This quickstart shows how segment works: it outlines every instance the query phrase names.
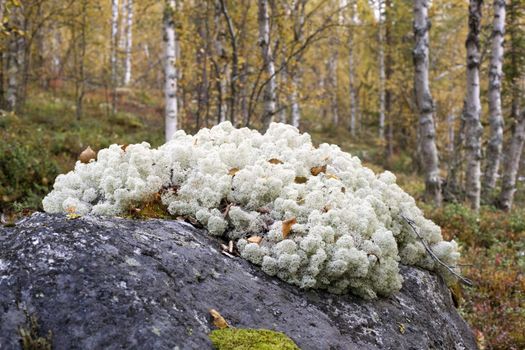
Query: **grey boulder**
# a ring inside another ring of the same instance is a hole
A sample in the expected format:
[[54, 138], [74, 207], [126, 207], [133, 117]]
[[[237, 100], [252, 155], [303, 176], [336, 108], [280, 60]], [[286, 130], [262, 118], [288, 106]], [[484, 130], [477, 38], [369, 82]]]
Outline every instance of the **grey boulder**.
[[257, 267], [238, 257], [229, 257], [221, 253], [220, 241], [184, 222], [161, 220], [144, 221], [88, 216], [70, 220], [66, 216], [36, 213], [10, 228], [0, 228], [0, 349], [20, 349], [19, 329], [28, 327], [28, 316], [36, 317], [42, 336], [52, 331], [53, 349], [211, 349], [212, 345], [207, 335], [213, 328], [208, 309], [216, 309], [232, 326], [244, 328], [264, 328], [284, 332], [303, 349], [477, 349], [473, 334], [454, 308], [448, 288], [439, 276], [417, 268], [402, 266], [401, 271], [405, 281], [402, 290], [389, 298], [366, 301], [351, 295], [335, 295], [322, 291], [305, 291], [268, 276]]

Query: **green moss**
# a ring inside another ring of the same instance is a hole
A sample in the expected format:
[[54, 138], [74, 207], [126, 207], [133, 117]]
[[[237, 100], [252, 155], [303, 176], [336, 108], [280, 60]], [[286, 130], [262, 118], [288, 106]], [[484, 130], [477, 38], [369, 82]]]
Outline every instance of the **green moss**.
[[262, 329], [250, 329], [226, 328], [212, 331], [209, 336], [214, 346], [218, 350], [299, 350], [299, 347], [288, 337], [284, 333]]

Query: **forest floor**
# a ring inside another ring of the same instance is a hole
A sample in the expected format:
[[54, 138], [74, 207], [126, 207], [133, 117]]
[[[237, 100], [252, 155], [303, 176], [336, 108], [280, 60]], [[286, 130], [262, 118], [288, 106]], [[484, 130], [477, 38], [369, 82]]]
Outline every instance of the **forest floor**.
[[[386, 168], [396, 174], [400, 186], [416, 198], [427, 216], [441, 226], [445, 239], [454, 239], [459, 243], [462, 254], [463, 274], [475, 281], [475, 288], [467, 288], [456, 285], [451, 287], [461, 313], [474, 329], [481, 349], [525, 349], [525, 236], [525, 188], [519, 189], [514, 210], [506, 214], [488, 205], [483, 206], [478, 216], [462, 204], [450, 203], [438, 209], [421, 202], [424, 183], [414, 170], [410, 154], [398, 151], [385, 165], [384, 145], [371, 135], [359, 135], [356, 142], [344, 128], [317, 127], [308, 128], [308, 117], [305, 123], [315, 143], [325, 142], [339, 144], [342, 149], [360, 157], [365, 164], [377, 172]], [[0, 211], [14, 216], [26, 214], [41, 209], [41, 200], [51, 189], [56, 176], [72, 169], [80, 152], [88, 146], [98, 150], [114, 143], [124, 144], [148, 141], [154, 148], [163, 143], [163, 125], [161, 103], [161, 96], [153, 96], [143, 92], [124, 91], [121, 95], [116, 115], [110, 117], [110, 107], [107, 96], [102, 93], [91, 93], [86, 96], [84, 116], [80, 120], [76, 119], [73, 97], [62, 92], [58, 94], [47, 91], [36, 90], [29, 93], [31, 97], [19, 114], [0, 112]]]

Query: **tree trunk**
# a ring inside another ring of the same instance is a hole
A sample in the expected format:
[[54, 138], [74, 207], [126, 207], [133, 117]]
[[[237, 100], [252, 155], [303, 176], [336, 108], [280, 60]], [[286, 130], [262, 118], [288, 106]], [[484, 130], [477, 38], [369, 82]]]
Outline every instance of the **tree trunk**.
[[227, 84], [226, 77], [227, 66], [226, 59], [226, 52], [224, 46], [224, 40], [225, 34], [223, 30], [220, 18], [222, 13], [220, 0], [215, 0], [214, 25], [215, 23], [215, 36], [214, 43], [215, 49], [214, 62], [216, 74], [216, 85], [218, 96], [218, 102], [217, 106], [218, 112], [218, 117], [217, 121], [220, 123], [225, 121], [227, 113], [226, 94], [226, 88]]
[[331, 52], [330, 56], [328, 60], [328, 77], [327, 81], [330, 107], [330, 112], [332, 116], [332, 124], [337, 127], [339, 123], [339, 114], [337, 96], [337, 88], [338, 84], [337, 77], [338, 51], [338, 41], [336, 37], [339, 34], [335, 31], [330, 39], [330, 48]]
[[479, 39], [479, 35], [481, 27], [481, 12], [482, 0], [470, 0], [469, 5], [469, 17], [468, 21], [469, 31], [466, 42], [467, 54], [467, 87], [466, 102], [464, 111], [465, 125], [466, 172], [466, 188], [465, 186], [466, 197], [473, 210], [479, 210], [480, 202], [480, 171], [481, 149], [481, 139], [482, 127], [480, 121], [481, 106], [480, 101], [480, 91], [479, 68], [480, 64]]
[[235, 108], [237, 104], [238, 95], [238, 91], [237, 86], [239, 73], [238, 52], [237, 37], [236, 39], [233, 22], [228, 12], [228, 10], [225, 4], [225, 0], [220, 0], [221, 9], [226, 21], [227, 25], [230, 42], [232, 51], [230, 84], [229, 111], [230, 119], [231, 123], [235, 125]]
[[442, 198], [441, 191], [441, 181], [439, 172], [438, 153], [435, 140], [435, 128], [433, 116], [434, 108], [434, 103], [430, 92], [428, 75], [429, 65], [429, 33], [430, 23], [428, 20], [428, 0], [414, 0], [414, 28], [415, 46], [413, 52], [413, 56], [415, 71], [414, 89], [415, 89], [416, 102], [419, 113], [419, 124], [420, 146], [422, 163], [425, 176], [425, 195], [426, 199], [431, 200], [437, 205], [441, 205]]
[[[513, 106], [513, 116], [512, 135], [506, 148], [505, 156], [503, 160], [503, 168], [502, 189], [497, 203], [498, 207], [507, 211], [512, 208], [514, 194], [516, 190], [516, 182], [525, 139], [525, 110], [518, 112], [517, 106]], [[515, 100], [513, 104], [518, 104]]]
[[131, 65], [132, 61], [132, 37], [133, 15], [133, 0], [126, 0], [126, 30], [125, 34], [126, 38], [125, 47], [124, 75], [124, 85], [126, 86], [130, 84], [132, 76], [132, 69]]
[[299, 128], [301, 119], [300, 107], [298, 99], [298, 91], [300, 83], [300, 79], [302, 71], [300, 67], [296, 67], [291, 78], [291, 85], [290, 102], [291, 110], [291, 119], [292, 119], [291, 123], [294, 127]]
[[119, 0], [112, 0], [112, 5], [111, 28], [111, 50], [110, 57], [111, 75], [112, 101], [112, 113], [114, 114], [116, 111], [116, 90], [118, 82], [117, 75], [117, 56], [118, 34], [118, 30], [119, 4]]
[[268, 0], [258, 0], [258, 11], [259, 33], [259, 46], [261, 47], [265, 71], [267, 78], [263, 100], [264, 102], [264, 106], [262, 119], [263, 125], [263, 130], [267, 130], [274, 117], [276, 106], [276, 88], [274, 59], [270, 45], [270, 22], [268, 6]]
[[504, 124], [501, 107], [501, 91], [502, 67], [504, 50], [503, 45], [505, 30], [505, 0], [494, 0], [494, 13], [492, 39], [492, 53], [489, 72], [489, 112], [490, 134], [486, 154], [486, 164], [483, 181], [483, 197], [489, 196], [495, 187], [496, 181], [496, 177], [499, 167], [501, 155], [503, 139], [503, 124]]
[[379, 28], [378, 32], [379, 52], [379, 137], [384, 140], [385, 118], [385, 82], [386, 78], [385, 67], [385, 59], [384, 55], [385, 45], [385, 18], [383, 10], [384, 2], [383, 0], [379, 0], [378, 3], [380, 15], [379, 16]]
[[349, 65], [349, 87], [350, 109], [350, 121], [349, 128], [352, 136], [355, 137], [356, 135], [357, 103], [357, 98], [355, 78], [355, 73], [354, 52], [353, 47], [354, 43], [353, 36], [353, 27], [352, 29], [353, 21], [353, 17], [352, 15], [350, 30], [349, 28], [348, 39], [349, 57], [348, 61]]
[[[16, 32], [14, 32], [9, 38], [7, 54], [7, 82], [6, 97], [7, 109], [13, 111], [17, 109], [19, 105], [20, 84], [20, 77], [21, 69], [23, 66], [24, 50], [25, 42], [24, 37]], [[22, 15], [20, 7], [15, 7], [12, 11], [10, 20], [12, 26], [20, 30], [22, 24], [21, 17]]]
[[77, 61], [77, 76], [75, 80], [76, 111], [76, 116], [77, 120], [80, 120], [83, 114], [83, 101], [85, 93], [85, 60], [87, 41], [86, 43], [87, 19], [87, 0], [83, 0], [82, 5], [82, 15], [80, 31], [80, 37], [77, 41], [79, 46], [79, 49]]
[[178, 106], [177, 103], [177, 70], [175, 65], [176, 63], [176, 35], [174, 17], [176, 6], [175, 0], [166, 0], [164, 12], [164, 28], [165, 58], [164, 66], [165, 76], [165, 135], [166, 141], [171, 140], [177, 129]]

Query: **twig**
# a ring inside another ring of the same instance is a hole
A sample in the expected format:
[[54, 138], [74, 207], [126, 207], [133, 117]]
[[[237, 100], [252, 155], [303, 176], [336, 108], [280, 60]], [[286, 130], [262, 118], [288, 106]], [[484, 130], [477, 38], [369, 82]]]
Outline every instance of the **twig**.
[[462, 282], [466, 285], [470, 286], [474, 286], [474, 283], [470, 280], [462, 276], [456, 272], [449, 266], [439, 259], [431, 249], [428, 244], [421, 235], [418, 231], [415, 225], [414, 221], [408, 218], [403, 215], [401, 216], [407, 223], [413, 231], [419, 238], [424, 246], [426, 250], [432, 258], [445, 268], [452, 274]]

